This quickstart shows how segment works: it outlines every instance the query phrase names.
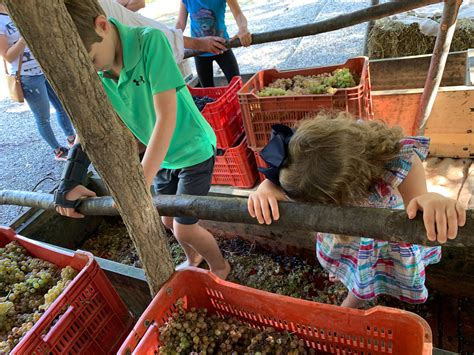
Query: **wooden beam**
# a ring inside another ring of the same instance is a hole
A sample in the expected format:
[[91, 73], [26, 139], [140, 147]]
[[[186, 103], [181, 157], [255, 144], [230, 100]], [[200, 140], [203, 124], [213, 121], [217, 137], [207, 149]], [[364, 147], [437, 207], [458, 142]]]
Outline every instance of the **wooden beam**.
[[[364, 45], [363, 54], [364, 56], [368, 56], [368, 44], [370, 36], [370, 34], [375, 24], [375, 20], [371, 19], [368, 24], [366, 31], [365, 41]], [[380, 4], [380, 0], [371, 0], [371, 6], [375, 6]]]
[[[362, 236], [394, 242], [401, 242], [425, 245], [438, 245], [427, 240], [422, 218], [420, 214], [413, 220], [408, 220], [405, 211], [399, 210], [359, 207], [340, 207], [325, 205], [317, 205], [288, 202], [279, 202], [281, 218], [272, 225], [290, 230], [315, 231], [345, 235]], [[239, 198], [227, 198], [192, 196], [170, 196], [162, 195], [154, 198], [154, 203], [160, 213], [165, 216], [179, 216], [194, 217], [199, 219], [235, 223], [258, 224], [257, 220], [251, 217], [247, 210], [247, 199]], [[49, 194], [31, 192], [2, 190], [0, 194], [0, 204], [11, 204], [46, 209], [54, 209], [53, 196]], [[107, 197], [85, 199], [79, 208], [80, 213], [88, 215], [118, 215], [117, 210], [112, 207], [112, 198]], [[467, 214], [467, 222], [465, 226], [459, 229], [458, 237], [446, 244], [453, 246], [474, 246], [474, 210], [469, 210]]]
[[414, 131], [423, 136], [426, 125], [434, 104], [443, 74], [446, 62], [454, 33], [459, 9], [463, 0], [446, 0], [444, 6], [441, 22], [439, 26], [435, 46], [423, 92], [420, 102], [414, 126]]
[[[385, 3], [373, 6], [347, 14], [342, 15], [326, 20], [310, 24], [288, 28], [284, 28], [280, 30], [260, 33], [256, 34], [252, 34], [252, 45], [267, 43], [308, 36], [329, 32], [348, 27], [369, 21], [378, 19], [404, 12], [432, 4], [441, 2], [441, 0], [401, 0], [401, 1]], [[184, 58], [196, 56], [203, 53], [195, 50], [185, 50]], [[229, 48], [235, 48], [242, 46], [238, 38], [226, 44]]]

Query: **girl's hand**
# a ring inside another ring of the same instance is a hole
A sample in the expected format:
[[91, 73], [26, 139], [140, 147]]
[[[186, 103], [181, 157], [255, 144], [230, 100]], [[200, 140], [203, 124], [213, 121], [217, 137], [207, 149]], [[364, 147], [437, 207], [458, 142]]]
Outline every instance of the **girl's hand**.
[[442, 244], [448, 240], [456, 239], [458, 226], [464, 226], [466, 219], [466, 213], [465, 209], [459, 202], [436, 193], [426, 193], [412, 199], [409, 203], [406, 209], [409, 218], [412, 219], [416, 216], [417, 211], [423, 211], [423, 218], [428, 240], [433, 241], [437, 241]]
[[260, 185], [256, 191], [251, 193], [248, 200], [248, 210], [250, 215], [258, 220], [261, 225], [265, 223], [268, 225], [272, 223], [272, 220], [278, 220], [280, 216], [277, 201], [288, 200], [282, 189], [268, 180], [264, 180]]
[[231, 41], [237, 38], [239, 38], [242, 45], [245, 47], [249, 46], [252, 42], [252, 36], [247, 27], [245, 27], [247, 26], [239, 28], [238, 34], [234, 36], [231, 40]]

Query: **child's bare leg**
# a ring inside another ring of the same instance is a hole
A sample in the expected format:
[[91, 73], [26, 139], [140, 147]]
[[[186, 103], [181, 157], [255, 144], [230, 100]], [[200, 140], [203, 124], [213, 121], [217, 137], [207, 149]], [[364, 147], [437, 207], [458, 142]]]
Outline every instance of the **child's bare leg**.
[[[192, 248], [192, 246], [176, 238], [178, 242], [184, 251], [186, 256], [186, 261], [178, 265], [174, 270], [180, 270], [187, 267], [192, 266], [196, 267], [200, 265], [204, 259], [201, 255]], [[174, 233], [173, 222], [174, 218], [170, 217], [162, 217], [162, 221], [164, 225], [168, 228]]]
[[[224, 258], [221, 253], [217, 243], [212, 234], [197, 223], [189, 225], [178, 223], [174, 220], [174, 232], [176, 237], [181, 244], [187, 245], [206, 260], [212, 272], [222, 279], [226, 279], [230, 271], [230, 265]], [[182, 248], [186, 251], [185, 247]]]
[[342, 302], [341, 306], [343, 307], [354, 308], [358, 308], [362, 306], [364, 302], [364, 301], [357, 298], [353, 293], [349, 292], [348, 293], [348, 294], [344, 301]]

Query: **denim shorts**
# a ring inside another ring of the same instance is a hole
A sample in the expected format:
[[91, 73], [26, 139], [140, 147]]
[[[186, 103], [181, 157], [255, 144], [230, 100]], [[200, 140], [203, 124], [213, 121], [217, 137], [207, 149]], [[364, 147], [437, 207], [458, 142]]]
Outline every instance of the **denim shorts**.
[[[196, 165], [179, 169], [160, 169], [155, 177], [156, 191], [158, 195], [180, 195], [182, 194], [200, 196], [206, 196], [210, 189], [212, 176], [215, 160], [215, 153], [212, 157], [205, 161]], [[191, 217], [184, 217], [176, 216], [175, 221], [181, 224], [190, 225], [197, 223], [198, 219]]]

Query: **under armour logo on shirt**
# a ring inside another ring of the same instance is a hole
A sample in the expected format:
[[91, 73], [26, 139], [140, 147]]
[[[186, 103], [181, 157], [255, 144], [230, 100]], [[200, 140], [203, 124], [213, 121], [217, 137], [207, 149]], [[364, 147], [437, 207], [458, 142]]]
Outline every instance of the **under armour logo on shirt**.
[[134, 79], [133, 82], [137, 85], [135, 86], [139, 86], [141, 83], [145, 83], [143, 76], [140, 76], [139, 80]]

